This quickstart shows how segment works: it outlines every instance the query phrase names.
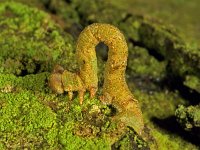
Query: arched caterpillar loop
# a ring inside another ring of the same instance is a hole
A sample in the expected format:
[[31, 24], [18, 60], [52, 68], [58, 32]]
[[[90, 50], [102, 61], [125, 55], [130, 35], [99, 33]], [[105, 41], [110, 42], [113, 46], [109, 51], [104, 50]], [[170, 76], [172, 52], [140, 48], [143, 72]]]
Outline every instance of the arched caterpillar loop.
[[72, 99], [73, 91], [78, 91], [79, 95], [80, 103], [81, 105], [83, 102], [83, 97], [86, 90], [90, 91], [90, 96], [92, 99], [95, 95], [98, 89], [97, 65], [97, 61], [95, 48], [98, 43], [102, 42], [107, 45], [109, 49], [108, 54], [108, 61], [107, 59], [104, 75], [103, 93], [101, 97], [102, 102], [111, 104], [118, 109], [118, 114], [115, 118], [120, 121], [133, 128], [136, 132], [140, 134], [142, 132], [144, 125], [141, 111], [139, 107], [138, 101], [134, 98], [127, 85], [125, 79], [125, 71], [127, 63], [128, 51], [128, 47], [125, 38], [121, 32], [115, 27], [111, 25], [99, 23], [95, 23], [90, 25], [83, 30], [79, 36], [77, 43], [76, 50], [76, 54], [79, 67], [79, 73], [72, 73], [66, 70], [59, 66], [55, 67], [49, 81], [51, 89], [60, 94], [67, 90], [70, 99]]

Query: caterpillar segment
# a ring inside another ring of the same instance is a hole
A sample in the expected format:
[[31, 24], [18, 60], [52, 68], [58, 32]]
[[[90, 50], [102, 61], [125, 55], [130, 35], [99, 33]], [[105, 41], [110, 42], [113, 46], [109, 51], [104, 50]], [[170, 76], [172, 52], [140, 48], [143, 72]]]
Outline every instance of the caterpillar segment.
[[50, 77], [50, 86], [55, 92], [60, 93], [67, 91], [70, 99], [72, 99], [73, 91], [78, 91], [79, 95], [80, 103], [81, 105], [83, 102], [83, 97], [86, 90], [90, 92], [90, 97], [92, 98], [95, 96], [98, 89], [97, 62], [95, 47], [101, 42], [107, 45], [109, 49], [108, 52], [108, 57], [104, 73], [103, 93], [100, 99], [103, 103], [110, 104], [117, 108], [118, 112], [114, 119], [123, 123], [127, 126], [132, 127], [138, 134], [142, 133], [144, 126], [142, 114], [138, 102], [134, 97], [128, 87], [125, 78], [125, 72], [127, 64], [128, 51], [128, 47], [125, 38], [119, 29], [109, 24], [98, 23], [94, 23], [85, 28], [80, 34], [77, 42], [76, 49], [76, 55], [78, 63], [79, 69], [79, 73], [72, 73], [66, 70], [59, 66], [56, 67]]

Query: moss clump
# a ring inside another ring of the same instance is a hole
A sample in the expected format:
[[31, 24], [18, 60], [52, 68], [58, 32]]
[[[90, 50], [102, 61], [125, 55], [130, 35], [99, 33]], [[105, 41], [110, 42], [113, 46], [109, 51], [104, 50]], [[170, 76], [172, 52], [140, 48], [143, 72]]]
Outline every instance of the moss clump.
[[33, 75], [28, 75], [24, 77], [20, 77], [16, 78], [16, 76], [12, 74], [0, 74], [0, 88], [1, 92], [5, 93], [16, 92], [16, 91], [20, 92], [21, 89], [30, 90], [36, 92], [40, 91], [41, 92], [47, 91], [49, 90], [47, 86], [47, 81], [48, 75], [51, 73], [44, 72], [39, 74]]
[[[18, 75], [23, 75], [45, 71], [50, 71], [53, 65], [60, 62], [60, 58], [63, 57], [68, 58], [66, 57], [72, 58], [72, 38], [68, 35], [63, 36], [60, 29], [53, 23], [48, 15], [42, 12], [35, 8], [31, 8], [21, 4], [13, 2], [6, 2], [4, 3], [0, 3], [0, 15], [1, 13], [0, 21], [1, 19], [0, 26], [1, 29], [0, 34], [0, 48], [1, 52], [0, 61], [1, 66], [0, 69], [1, 73], [12, 73]], [[63, 59], [66, 64], [69, 64], [69, 61]]]
[[128, 15], [127, 13], [127, 17], [124, 20], [119, 23], [119, 27], [125, 34], [127, 38], [128, 39], [132, 41], [132, 42], [136, 42], [140, 41], [139, 29], [140, 29], [142, 21], [144, 20], [144, 17], [140, 15], [134, 15], [130, 14]]
[[[74, 25], [74, 24], [78, 24], [80, 20], [79, 16], [78, 15], [77, 11], [75, 11], [75, 6], [74, 8], [72, 4], [69, 3], [71, 2], [67, 2], [64, 0], [58, 0], [60, 1], [54, 0], [50, 0], [42, 2], [47, 6], [48, 11], [53, 12], [55, 14], [56, 14], [55, 18], [62, 27], [64, 28], [68, 28]], [[57, 20], [56, 18], [56, 16], [59, 17]], [[58, 20], [60, 17], [60, 21], [58, 21]]]
[[184, 130], [191, 130], [193, 128], [200, 128], [200, 105], [194, 106], [184, 107], [183, 105], [179, 105], [179, 106], [176, 110], [175, 114], [179, 123], [186, 129]]
[[120, 141], [115, 143], [112, 147], [112, 149], [123, 150], [133, 150], [131, 149], [138, 150], [150, 150], [150, 149], [147, 144], [147, 142], [146, 142], [138, 136], [132, 131], [129, 131], [129, 133], [128, 131], [124, 137], [122, 137]]
[[186, 76], [186, 78], [184, 82], [184, 86], [185, 85], [191, 88], [192, 89], [196, 90], [199, 94], [200, 92], [200, 79], [198, 77], [190, 75]]
[[128, 66], [128, 70], [129, 68], [131, 72], [130, 75], [133, 76], [147, 77], [155, 80], [159, 80], [165, 76], [165, 70], [166, 62], [160, 62], [148, 53], [148, 51], [144, 48], [136, 46], [134, 47], [128, 46], [131, 47], [129, 51]]

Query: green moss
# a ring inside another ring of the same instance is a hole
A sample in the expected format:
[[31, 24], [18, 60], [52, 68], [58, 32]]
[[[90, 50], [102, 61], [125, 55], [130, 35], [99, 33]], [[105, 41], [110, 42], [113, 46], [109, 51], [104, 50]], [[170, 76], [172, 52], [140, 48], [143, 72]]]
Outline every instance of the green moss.
[[175, 114], [179, 123], [187, 130], [192, 130], [190, 129], [197, 127], [195, 128], [199, 128], [200, 126], [200, 105], [194, 106], [184, 107], [183, 105], [179, 105], [179, 106], [176, 111]]
[[142, 92], [138, 90], [134, 90], [134, 94], [137, 99], [141, 102], [141, 106], [145, 120], [148, 122], [152, 117], [157, 117], [155, 118], [163, 119], [174, 115], [174, 113], [178, 104], [184, 104], [184, 100], [183, 99], [179, 97], [178, 93], [169, 92], [169, 91], [152, 92], [151, 94], [147, 94]]
[[37, 75], [27, 75], [24, 77], [17, 77], [11, 74], [0, 74], [0, 112], [1, 116], [0, 121], [0, 136], [1, 146], [6, 149], [8, 148], [17, 149], [26, 148], [39, 149], [37, 148], [54, 149], [58, 148], [67, 149], [74, 149], [78, 148], [85, 149], [109, 149], [112, 143], [118, 140], [124, 132], [124, 129], [120, 129], [112, 122], [110, 117], [112, 112], [109, 107], [102, 105], [100, 101], [96, 99], [89, 99], [89, 94], [85, 95], [83, 106], [80, 106], [78, 98], [73, 99], [73, 102], [70, 102], [66, 95], [57, 96], [49, 91], [46, 83], [49, 73], [45, 73], [35, 74]]
[[76, 149], [82, 149], [86, 150], [95, 149], [101, 149], [105, 150], [110, 148], [109, 143], [103, 139], [99, 138], [91, 138], [87, 139], [73, 134], [71, 129], [72, 129], [74, 124], [70, 123], [66, 123], [63, 127], [62, 125], [61, 131], [59, 133], [59, 140], [62, 145], [62, 148], [65, 149], [73, 150]]
[[154, 79], [158, 78], [162, 78], [165, 74], [165, 67], [166, 63], [164, 62], [160, 62], [152, 56], [147, 53], [149, 52], [145, 49], [140, 47], [135, 46], [137, 47], [131, 48], [130, 48], [129, 52], [128, 65], [128, 69], [129, 69], [132, 71], [131, 75], [138, 76], [147, 76], [150, 78], [154, 78]]
[[47, 0], [28, 0], [30, 1], [22, 0], [1, 0], [1, 2], [17, 2], [30, 6], [34, 7], [33, 6], [35, 7], [44, 9], [44, 7], [45, 1], [49, 1]]
[[50, 0], [46, 2], [46, 5], [48, 5], [48, 9], [50, 9], [47, 11], [51, 11], [53, 12], [62, 19], [63, 23], [61, 22], [60, 21], [60, 26], [61, 24], [63, 28], [69, 28], [73, 25], [71, 24], [78, 24], [80, 20], [80, 19], [78, 15], [77, 11], [75, 11], [75, 7], [74, 7], [70, 4], [67, 2], [63, 0], [58, 0], [60, 1], [54, 0]]
[[143, 17], [138, 15], [139, 16], [135, 15], [130, 16], [132, 17], [126, 17], [128, 18], [123, 21], [119, 23], [119, 25], [120, 29], [124, 32], [126, 37], [129, 39], [131, 39], [135, 41], [139, 41], [140, 37], [139, 36], [139, 29], [141, 25], [141, 21], [143, 20]]
[[[199, 7], [200, 2], [196, 0], [187, 1], [183, 0], [167, 0], [169, 1], [161, 0], [153, 0], [149, 1], [143, 0], [118, 0], [120, 1], [111, 0], [110, 2], [114, 4], [116, 6], [122, 8], [127, 11], [133, 14], [142, 14], [146, 16], [154, 18], [156, 20], [160, 20], [165, 23], [163, 24], [171, 25], [171, 24], [175, 26], [181, 33], [187, 41], [194, 41], [199, 44], [199, 40], [200, 36], [199, 32], [199, 24], [198, 15], [200, 11]], [[172, 14], [171, 12], [173, 12], [173, 16]]]
[[[0, 3], [0, 49], [1, 53], [0, 58], [0, 87], [0, 110], [5, 112], [0, 114], [2, 117], [7, 119], [2, 129], [10, 131], [5, 133], [0, 130], [0, 149], [22, 149], [28, 147], [34, 149], [75, 149], [76, 145], [80, 149], [110, 149], [112, 141], [118, 141], [117, 148], [135, 148], [142, 144], [138, 141], [135, 145], [130, 143], [135, 139], [127, 136], [119, 140], [117, 134], [124, 131], [117, 130], [117, 125], [110, 120], [113, 112], [108, 106], [102, 106], [100, 102], [96, 99], [90, 100], [86, 94], [83, 105], [79, 106], [79, 100], [76, 98], [70, 103], [66, 95], [58, 95], [52, 94], [47, 85], [47, 81], [49, 72], [40, 73], [37, 72], [50, 71], [55, 63], [60, 63], [66, 68], [71, 69], [76, 68], [76, 64], [74, 60], [74, 44], [70, 36], [66, 34], [55, 25], [47, 14], [36, 9], [15, 2], [7, 3]], [[143, 16], [127, 15], [127, 10], [122, 12], [102, 2], [79, 1], [59, 2], [57, 6], [53, 5], [58, 1], [51, 1], [47, 0], [44, 5], [49, 6], [49, 10], [65, 20], [64, 24], [68, 27], [73, 27], [72, 34], [77, 34], [82, 26], [92, 22], [107, 22], [119, 25], [122, 30], [126, 35], [127, 39], [140, 47], [131, 48], [130, 54], [135, 58], [129, 60], [129, 79], [137, 79], [139, 84], [144, 80], [149, 80], [149, 77], [156, 79], [165, 76], [165, 61], [158, 61], [152, 56], [148, 54], [146, 50], [154, 49], [170, 61], [170, 66], [174, 72], [169, 72], [187, 79], [184, 84], [190, 88], [196, 89], [199, 76], [197, 67], [199, 66], [199, 57], [198, 48], [194, 48], [191, 44], [182, 46], [182, 42], [180, 42], [175, 30], [167, 27], [155, 21], [146, 20]], [[148, 142], [152, 149], [199, 149], [196, 146], [183, 140], [183, 138], [164, 129], [153, 121], [155, 119], [164, 120], [169, 117], [173, 117], [177, 105], [186, 103], [177, 93], [164, 89], [160, 89], [160, 85], [154, 85], [156, 90], [152, 92], [148, 89], [152, 82], [150, 81], [139, 90], [134, 90], [134, 95], [140, 102], [146, 123], [154, 140]], [[174, 47], [164, 47], [167, 45], [171, 45], [170, 40], [175, 43], [175, 51], [169, 55], [165, 51]], [[17, 0], [27, 3], [32, 3], [32, 1]], [[166, 121], [171, 127], [175, 126], [170, 122]], [[103, 63], [99, 64], [102, 73]], [[14, 75], [27, 75], [23, 77], [17, 77]], [[131, 86], [133, 80], [128, 80]], [[190, 113], [196, 116], [200, 113]], [[144, 92], [147, 87], [148, 94]], [[73, 26], [74, 22], [79, 24]], [[146, 42], [141, 43], [142, 39]], [[34, 75], [31, 73], [38, 73]]]
[[22, 81], [22, 82], [17, 84], [16, 87], [17, 85], [20, 89], [21, 88], [29, 90], [36, 92], [38, 91], [42, 92], [43, 91], [47, 91], [49, 90], [47, 81], [48, 79], [49, 73], [45, 72], [42, 73], [34, 75], [28, 75], [24, 77], [20, 78], [19, 76], [18, 80], [21, 79]]
[[0, 122], [1, 126], [0, 128], [1, 140], [7, 148], [14, 148], [14, 149], [22, 147], [38, 147], [43, 144], [45, 145], [54, 147], [56, 143], [57, 130], [56, 125], [57, 127], [56, 118], [56, 114], [51, 111], [51, 109], [47, 108], [39, 102], [35, 96], [28, 91], [23, 91], [23, 93], [6, 93], [8, 94], [0, 93], [0, 99], [4, 101], [4, 105], [1, 110], [1, 117]]
[[[110, 3], [106, 1], [101, 1], [101, 2], [97, 0], [92, 1], [88, 0], [83, 1], [85, 2], [78, 0], [76, 0], [72, 2], [72, 5], [76, 6], [77, 10], [79, 14], [82, 18], [81, 19], [81, 23], [85, 25], [88, 25], [88, 23], [98, 22], [105, 23], [112, 23], [113, 25], [117, 25], [126, 15], [127, 13], [120, 9], [116, 7], [113, 8], [113, 5], [110, 5]], [[119, 13], [114, 13], [117, 11]], [[89, 6], [91, 7], [88, 7]]]
[[[135, 58], [135, 62], [139, 67], [138, 68], [133, 65], [133, 63], [130, 63], [128, 67], [133, 66], [132, 69], [140, 72], [146, 74], [150, 70], [151, 74], [156, 73], [151, 69], [155, 69], [159, 75], [159, 68], [162, 73], [161, 74], [165, 76], [166, 72], [171, 78], [178, 77], [184, 80], [188, 76], [192, 76], [198, 79], [200, 74], [199, 75], [200, 70], [199, 65], [200, 67], [200, 55], [198, 47], [188, 43], [183, 40], [176, 30], [172, 27], [166, 26], [158, 21], [140, 16], [135, 16], [133, 15], [119, 25], [126, 34], [128, 39], [134, 44], [138, 45], [148, 50], [148, 52], [153, 56], [149, 56], [147, 60], [145, 61], [141, 58], [141, 62], [152, 62], [152, 63], [155, 68], [151, 68], [143, 67], [146, 65], [140, 65]], [[190, 88], [195, 89], [197, 85], [192, 85], [194, 87], [191, 87], [191, 84], [194, 80], [188, 84], [184, 84]], [[153, 63], [153, 57], [155, 57], [155, 61]], [[165, 72], [165, 65], [167, 65], [167, 68]], [[141, 54], [145, 57], [145, 53]], [[159, 60], [156, 63], [156, 59]], [[134, 62], [132, 59], [131, 62]], [[188, 83], [190, 82], [184, 81]]]
[[[0, 46], [1, 54], [0, 58], [1, 68], [1, 72], [8, 73], [13, 73], [17, 75], [22, 75], [44, 71], [50, 71], [52, 67], [55, 63], [62, 63], [60, 60], [61, 57], [67, 57], [72, 58], [72, 40], [70, 36], [66, 34], [63, 36], [60, 29], [52, 22], [50, 17], [45, 13], [35, 8], [30, 8], [26, 6], [19, 3], [11, 2], [7, 2], [3, 3], [0, 3], [0, 15], [1, 13], [0, 21], [1, 19], [0, 25], [1, 29], [0, 34]], [[66, 61], [69, 65], [69, 61], [63, 59], [66, 64]]]
[[168, 51], [173, 48], [174, 45], [172, 44], [176, 44], [178, 45], [179, 43], [182, 44], [182, 42], [181, 40], [174, 30], [176, 29], [168, 27], [167, 27], [156, 21], [144, 18], [141, 23], [141, 25], [139, 28], [139, 37], [141, 38], [138, 40], [144, 44], [146, 48], [152, 49], [158, 51], [156, 52], [166, 58], [169, 52]]
[[[57, 128], [56, 115], [50, 108], [45, 106], [38, 100], [39, 98], [35, 95], [33, 91], [44, 91], [45, 87], [46, 73], [42, 73], [34, 76], [32, 75], [24, 77], [16, 77], [13, 75], [8, 75], [0, 74], [0, 82], [1, 80], [0, 87], [1, 90], [0, 95], [0, 105], [1, 109], [0, 112], [1, 116], [0, 121], [0, 135], [2, 143], [5, 147], [14, 149], [23, 147], [26, 148], [30, 147], [35, 148], [42, 146], [55, 147], [56, 145]], [[32, 80], [34, 82], [29, 82]]]
[[[55, 63], [62, 63], [69, 68], [75, 68], [76, 64], [74, 58], [72, 43], [70, 36], [62, 34], [62, 31], [51, 21], [49, 16], [35, 8], [31, 8], [21, 4], [13, 2], [9, 3], [0, 3], [1, 23], [2, 29], [0, 35], [5, 38], [0, 41], [0, 47], [2, 51], [1, 58], [0, 90], [1, 122], [1, 147], [16, 149], [24, 148], [28, 147], [34, 149], [40, 148], [51, 149], [59, 148], [66, 149], [82, 148], [87, 149], [108, 149], [114, 141], [118, 139], [125, 129], [117, 129], [116, 125], [110, 121], [110, 115], [111, 111], [108, 107], [103, 105], [97, 100], [92, 100], [88, 99], [88, 95], [86, 95], [84, 103], [81, 107], [77, 98], [73, 100], [73, 103], [67, 102], [68, 98], [64, 95], [57, 96], [50, 91], [47, 84], [49, 73], [44, 71], [50, 71], [52, 67]], [[16, 75], [27, 75], [23, 77], [15, 76]], [[109, 135], [113, 135], [111, 139]], [[35, 75], [30, 73], [37, 73]]]
[[[157, 145], [155, 146], [152, 145], [152, 148], [155, 149], [155, 148], [164, 150], [168, 150], [169, 148], [175, 150], [179, 150], [181, 146], [182, 148], [184, 147], [180, 145], [179, 141], [175, 140], [175, 139], [174, 137], [172, 141], [172, 137], [171, 137], [168, 135], [164, 133], [157, 131], [159, 130], [154, 129], [153, 128], [152, 133], [157, 143]], [[181, 143], [182, 145], [182, 142]]]
[[[14, 149], [21, 148], [30, 148], [35, 149], [43, 147], [43, 148], [54, 149], [60, 146], [66, 149], [76, 147], [78, 146], [87, 149], [94, 147], [107, 149], [109, 145], [102, 137], [98, 139], [87, 139], [74, 134], [74, 127], [78, 126], [78, 123], [83, 121], [87, 117], [83, 117], [83, 109], [92, 109], [92, 105], [100, 105], [99, 101], [96, 100], [86, 101], [83, 106], [80, 106], [78, 99], [75, 99], [73, 104], [68, 103], [66, 106], [65, 96], [61, 96], [60, 98], [56, 98], [55, 95], [45, 94], [47, 73], [42, 73], [37, 75], [28, 75], [24, 77], [17, 77], [13, 75], [1, 75], [1, 80], [0, 105], [1, 109], [0, 112], [1, 116], [0, 121], [0, 129], [1, 145], [6, 148], [10, 148]], [[65, 113], [66, 108], [70, 106], [71, 112]], [[97, 112], [95, 110], [91, 111], [87, 111], [93, 115]], [[11, 90], [6, 90], [9, 84]], [[90, 137], [90, 133], [84, 133]], [[100, 107], [96, 110], [100, 111], [101, 107]], [[69, 124], [72, 124], [70, 129]], [[58, 142], [61, 141], [61, 146]]]
[[179, 104], [185, 104], [185, 103], [183, 99], [179, 97], [178, 93], [174, 93], [167, 91], [163, 92], [154, 92], [150, 94], [145, 94], [145, 93], [138, 90], [134, 90], [134, 94], [136, 98], [140, 101], [143, 114], [144, 118], [144, 120], [150, 131], [149, 132], [150, 136], [148, 139], [148, 143], [152, 150], [153, 149], [172, 149], [176, 150], [183, 149], [199, 149], [194, 145], [185, 141], [182, 137], [177, 135], [176, 133], [176, 129], [175, 128], [173, 133], [166, 129], [173, 128], [174, 123], [176, 123], [172, 121], [174, 120], [169, 118], [174, 118], [174, 114], [176, 109]]
[[[93, 0], [95, 1], [86, 0], [82, 1], [80, 0], [76, 0], [70, 1], [60, 0], [59, 2], [55, 0], [51, 0], [47, 1], [46, 5], [48, 5], [50, 11], [52, 11], [58, 15], [61, 19], [65, 21], [66, 25], [62, 25], [69, 30], [73, 30], [74, 31], [70, 34], [77, 36], [76, 33], [79, 28], [82, 28], [82, 25], [86, 26], [94, 22], [111, 23], [116, 26], [123, 18], [125, 18], [127, 13], [120, 9], [119, 10], [116, 6], [113, 10], [113, 6], [108, 2], [104, 1]], [[117, 10], [118, 14], [115, 13]]]
[[182, 39], [173, 28], [167, 27], [164, 25], [157, 23], [154, 22], [150, 20], [144, 20], [142, 23], [140, 29], [139, 27], [140, 42], [142, 42], [146, 48], [152, 49], [162, 56], [162, 57], [168, 61], [169, 74], [173, 74], [175, 76], [179, 76], [184, 79], [186, 75], [189, 74], [196, 76], [198, 78], [199, 74], [200, 58], [199, 48], [190, 44], [189, 44]]
[[35, 75], [28, 75], [24, 77], [17, 77], [11, 74], [0, 74], [0, 88], [2, 92], [7, 93], [15, 91], [20, 91], [22, 89], [29, 90], [37, 92], [38, 91], [47, 91], [48, 89], [46, 81], [48, 77], [49, 73], [44, 72], [44, 73], [39, 74]]
[[185, 85], [191, 88], [192, 89], [196, 90], [199, 94], [200, 92], [200, 79], [199, 78], [195, 76], [189, 76], [191, 75], [187, 76], [186, 75], [186, 80], [184, 81], [184, 85]]
[[124, 150], [133, 150], [131, 149], [138, 150], [150, 150], [148, 146], [147, 147], [147, 142], [146, 142], [136, 135], [133, 131], [128, 131], [130, 132], [127, 132], [125, 136], [118, 142], [116, 143], [112, 146], [113, 149]]

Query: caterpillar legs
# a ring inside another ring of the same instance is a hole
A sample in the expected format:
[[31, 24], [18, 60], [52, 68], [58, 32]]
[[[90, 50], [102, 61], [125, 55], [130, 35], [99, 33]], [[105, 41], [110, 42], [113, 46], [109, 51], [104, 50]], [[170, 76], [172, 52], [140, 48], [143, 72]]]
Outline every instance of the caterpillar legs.
[[90, 94], [90, 98], [94, 98], [96, 94], [97, 90], [97, 88], [95, 87], [91, 87], [89, 90]]
[[[78, 95], [80, 104], [82, 105], [83, 103], [84, 98], [85, 90], [80, 90], [79, 92], [78, 90]], [[91, 99], [95, 97], [97, 90], [98, 89], [93, 87], [89, 89], [90, 95], [90, 97]], [[68, 91], [68, 95], [70, 102], [72, 100], [73, 96], [73, 91]]]

